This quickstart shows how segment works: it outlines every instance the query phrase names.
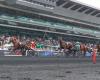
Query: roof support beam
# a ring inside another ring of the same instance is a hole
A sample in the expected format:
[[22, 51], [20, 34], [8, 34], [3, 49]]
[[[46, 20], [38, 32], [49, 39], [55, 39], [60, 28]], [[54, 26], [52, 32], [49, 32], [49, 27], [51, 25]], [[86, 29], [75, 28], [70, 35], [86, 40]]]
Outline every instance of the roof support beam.
[[85, 6], [84, 6], [78, 10], [78, 12], [82, 12], [81, 13], [87, 10], [89, 8]]
[[59, 6], [59, 7], [65, 5], [63, 4], [67, 4], [65, 3], [70, 1], [62, 0], [56, 0], [56, 5]]
[[77, 5], [74, 3], [69, 2], [63, 6], [64, 8], [69, 9]]
[[95, 9], [91, 9], [85, 12], [86, 14], [90, 14], [95, 11]]
[[100, 13], [98, 13], [94, 16], [96, 16], [100, 15]]
[[90, 13], [92, 14], [96, 11], [98, 10], [94, 10], [94, 11]]
[[75, 11], [77, 11], [83, 8], [85, 6], [82, 6]]
[[90, 15], [95, 16], [100, 13], [100, 11], [96, 10], [95, 12]]
[[81, 7], [83, 6], [79, 4], [77, 4], [71, 7], [72, 10], [76, 10], [80, 8]]
[[92, 8], [89, 8], [84, 11], [82, 12], [84, 13], [91, 9]]
[[69, 1], [67, 1], [63, 4], [59, 6], [62, 7], [65, 5], [69, 3]]
[[76, 6], [76, 4], [73, 4], [72, 6], [67, 9], [70, 9]]

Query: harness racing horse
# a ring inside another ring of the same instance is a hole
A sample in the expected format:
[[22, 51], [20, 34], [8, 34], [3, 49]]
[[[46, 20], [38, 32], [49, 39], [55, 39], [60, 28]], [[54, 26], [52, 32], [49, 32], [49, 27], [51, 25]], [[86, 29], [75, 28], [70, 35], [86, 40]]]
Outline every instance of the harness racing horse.
[[17, 50], [21, 50], [22, 55], [25, 56], [26, 54], [26, 50], [31, 50], [31, 42], [30, 41], [24, 44], [23, 44], [15, 37], [11, 37], [10, 41], [13, 43], [13, 51], [15, 52]]
[[72, 54], [74, 57], [73, 49], [72, 51], [73, 47], [72, 43], [68, 42], [67, 44], [65, 41], [61, 40], [59, 42], [60, 45], [60, 49], [64, 49], [64, 52], [66, 56], [68, 56]]
[[96, 46], [98, 54], [99, 56], [100, 54], [100, 44], [97, 44]]
[[87, 46], [84, 44], [80, 44], [80, 49], [83, 56], [85, 56], [87, 50], [88, 51], [89, 50]]

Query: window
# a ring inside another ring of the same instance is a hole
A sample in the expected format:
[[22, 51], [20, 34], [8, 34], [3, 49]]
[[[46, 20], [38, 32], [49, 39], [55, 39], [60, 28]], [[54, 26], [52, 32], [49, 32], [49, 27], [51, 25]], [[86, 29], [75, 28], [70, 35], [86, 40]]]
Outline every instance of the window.
[[100, 13], [100, 11], [95, 11], [95, 12], [91, 14], [93, 16], [99, 13]]
[[79, 12], [83, 12], [87, 9], [89, 8], [85, 7], [82, 7], [82, 8], [77, 11]]
[[65, 0], [58, 0], [56, 3], [57, 6], [59, 6], [66, 2]]
[[88, 14], [94, 11], [94, 9], [89, 9], [89, 10], [84, 13], [87, 14]]
[[95, 17], [100, 17], [100, 14], [99, 14]]
[[70, 2], [68, 3], [62, 7], [67, 8], [68, 8], [72, 6], [73, 5], [75, 4], [72, 2]]
[[56, 2], [56, 0], [46, 0], [52, 2]]
[[81, 5], [75, 5], [75, 6], [71, 8], [71, 10], [75, 10], [81, 7]]

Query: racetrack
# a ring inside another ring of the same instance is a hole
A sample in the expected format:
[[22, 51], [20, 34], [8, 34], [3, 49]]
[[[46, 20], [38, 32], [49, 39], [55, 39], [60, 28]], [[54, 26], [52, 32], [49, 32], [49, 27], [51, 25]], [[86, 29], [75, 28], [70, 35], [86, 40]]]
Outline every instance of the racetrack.
[[[16, 56], [18, 57], [14, 56], [1, 56], [0, 59], [0, 64], [49, 64], [62, 63], [66, 63], [64, 64], [69, 63], [88, 63], [88, 62], [92, 63], [92, 58], [90, 57], [36, 57], [32, 56], [34, 57], [22, 56]], [[97, 57], [97, 62], [100, 62], [100, 57]]]
[[100, 65], [99, 60], [100, 60], [98, 56], [97, 61], [97, 62], [98, 63], [94, 64], [91, 62], [91, 58], [69, 58], [59, 57], [61, 58], [56, 57], [50, 58], [51, 57], [45, 58], [37, 57], [39, 58], [33, 57], [0, 57], [0, 80], [100, 80], [100, 76], [99, 78], [100, 72]]

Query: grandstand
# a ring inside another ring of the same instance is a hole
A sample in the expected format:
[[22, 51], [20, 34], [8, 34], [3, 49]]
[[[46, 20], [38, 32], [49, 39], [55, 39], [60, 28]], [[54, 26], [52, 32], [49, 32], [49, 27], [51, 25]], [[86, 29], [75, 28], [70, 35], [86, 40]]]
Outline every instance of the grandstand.
[[78, 41], [80, 41], [84, 42], [84, 40], [87, 42], [91, 42], [95, 43], [96, 42], [100, 42], [100, 10], [97, 9], [86, 5], [84, 4], [78, 3], [72, 0], [0, 0], [0, 34], [4, 34], [6, 33], [10, 35], [19, 35], [24, 36], [22, 35], [33, 37], [41, 36], [42, 38], [46, 32], [48, 35], [49, 36], [54, 38], [63, 37], [63, 39]]

